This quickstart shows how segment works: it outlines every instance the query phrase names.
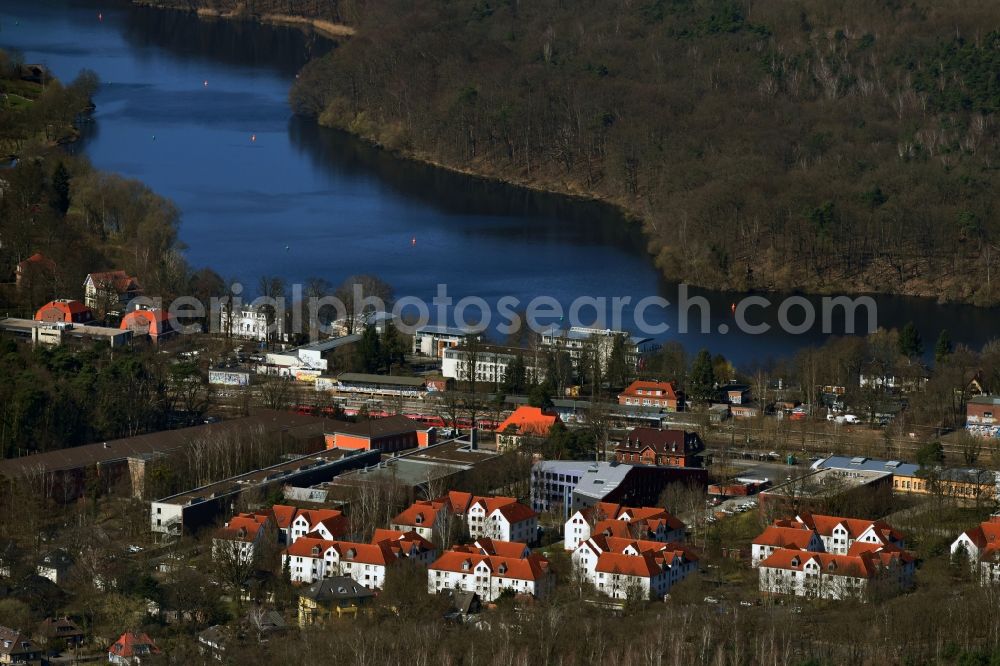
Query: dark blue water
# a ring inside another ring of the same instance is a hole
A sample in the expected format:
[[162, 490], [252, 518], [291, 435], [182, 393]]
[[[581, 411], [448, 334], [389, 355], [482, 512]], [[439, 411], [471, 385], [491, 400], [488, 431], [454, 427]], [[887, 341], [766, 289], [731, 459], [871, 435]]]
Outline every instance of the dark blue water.
[[[0, 5], [0, 47], [20, 50], [26, 62], [44, 62], [62, 79], [71, 79], [82, 67], [96, 71], [102, 82], [93, 124], [79, 146], [97, 167], [141, 180], [176, 203], [182, 212], [181, 235], [189, 262], [254, 287], [261, 275], [278, 275], [293, 283], [320, 276], [335, 284], [351, 274], [374, 273], [393, 285], [397, 296], [432, 297], [441, 282], [455, 298], [477, 295], [492, 303], [510, 294], [524, 304], [538, 295], [551, 296], [566, 307], [576, 297], [630, 297], [632, 305], [645, 296], [662, 295], [676, 304], [675, 286], [662, 284], [636, 228], [605, 206], [540, 194], [452, 174], [394, 158], [352, 138], [291, 116], [286, 96], [297, 71], [306, 61], [335, 47], [329, 42], [295, 30], [228, 21], [202, 21], [187, 14], [139, 8], [122, 3], [56, 0], [4, 0]], [[978, 346], [995, 335], [997, 318], [993, 312], [964, 306], [940, 306], [927, 299], [879, 297], [878, 324], [892, 328], [914, 319], [930, 346], [942, 326], [948, 326], [954, 340]], [[807, 334], [721, 335], [719, 325], [732, 326], [732, 295], [697, 290], [712, 303], [710, 333], [679, 336], [688, 349], [706, 346], [742, 364], [788, 355], [803, 345], [824, 341], [818, 325]], [[662, 341], [677, 336], [675, 311], [651, 309], [645, 316], [652, 323], [667, 321], [672, 330], [655, 336]], [[752, 319], [775, 323], [776, 307], [756, 311]], [[625, 306], [625, 327], [635, 329], [631, 306]]]

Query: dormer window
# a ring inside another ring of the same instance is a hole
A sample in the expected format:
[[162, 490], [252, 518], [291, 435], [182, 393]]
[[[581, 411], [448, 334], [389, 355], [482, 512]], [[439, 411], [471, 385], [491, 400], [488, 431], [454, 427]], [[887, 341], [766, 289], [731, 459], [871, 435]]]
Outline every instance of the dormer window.
[[470, 568], [470, 563], [467, 559], [466, 561], [463, 561], [462, 566], [463, 571], [468, 571]]
[[828, 571], [835, 571], [837, 567], [836, 566], [836, 562], [832, 561], [828, 564]]
[[318, 556], [320, 552], [320, 550], [319, 546], [313, 546], [312, 549], [312, 555], [314, 556]]
[[501, 563], [499, 567], [498, 568], [498, 573], [502, 575], [506, 573], [508, 569], [506, 563]]
[[795, 567], [799, 566], [800, 562], [799, 558], [797, 556], [792, 558], [791, 563], [792, 566]]
[[347, 558], [351, 559], [355, 558], [357, 553], [355, 549], [351, 548], [350, 550], [349, 548], [346, 554]]

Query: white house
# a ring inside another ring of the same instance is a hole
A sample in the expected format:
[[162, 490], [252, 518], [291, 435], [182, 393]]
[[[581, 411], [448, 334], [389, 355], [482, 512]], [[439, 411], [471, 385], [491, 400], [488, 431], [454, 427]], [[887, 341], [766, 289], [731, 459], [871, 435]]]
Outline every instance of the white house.
[[440, 543], [446, 535], [450, 523], [451, 507], [447, 499], [440, 500], [419, 500], [393, 518], [390, 522], [390, 529], [402, 531], [412, 531], [424, 538], [433, 542]]
[[529, 382], [538, 383], [545, 380], [545, 368], [543, 362], [543, 355], [533, 354], [529, 351], [519, 348], [480, 344], [473, 348], [463, 345], [443, 349], [442, 372], [443, 377], [463, 381], [470, 381], [474, 377], [476, 381], [495, 384], [504, 381], [508, 367], [519, 356], [523, 361]]
[[[225, 307], [220, 312], [220, 331], [224, 334], [228, 333], [234, 337], [252, 340], [267, 341], [269, 332], [268, 313], [260, 307], [252, 307], [246, 306], [232, 313]], [[270, 325], [272, 334], [271, 339], [284, 340], [284, 324], [281, 317], [277, 317]]]
[[759, 563], [759, 581], [760, 591], [765, 594], [778, 594], [830, 599], [862, 598], [876, 581], [884, 581], [890, 589], [900, 589], [909, 585], [912, 577], [914, 561], [910, 554], [893, 546], [885, 547], [867, 543], [859, 543], [851, 549], [851, 554], [836, 554], [779, 549]]
[[488, 537], [495, 540], [533, 543], [537, 536], [538, 514], [528, 507], [509, 498], [477, 498], [469, 508], [467, 516], [469, 533], [472, 538]]
[[283, 565], [289, 571], [291, 582], [313, 583], [323, 578], [335, 576], [349, 576], [358, 583], [370, 589], [379, 589], [383, 587], [387, 568], [396, 558], [390, 545], [385, 542], [374, 544], [334, 541], [309, 537], [300, 537], [283, 552]]
[[253, 562], [258, 553], [259, 548], [266, 537], [273, 524], [269, 514], [241, 513], [235, 516], [222, 528], [215, 533], [212, 544], [213, 559], [228, 558], [237, 558], [239, 562], [246, 564]]
[[[875, 521], [805, 513], [795, 518], [797, 522], [805, 525], [817, 533], [823, 543], [825, 553], [846, 554], [855, 541], [885, 545], [892, 545], [905, 549], [905, 541], [903, 535], [883, 521]], [[787, 524], [779, 521], [774, 524]]]
[[681, 542], [685, 540], [686, 525], [664, 509], [652, 507], [627, 507], [611, 503], [602, 502], [592, 507], [576, 511], [564, 524], [564, 550], [574, 551], [579, 544], [596, 534], [626, 538], [635, 538], [663, 542]]
[[415, 330], [413, 336], [413, 354], [418, 356], [443, 358], [444, 351], [457, 346], [466, 341], [467, 336], [472, 335], [464, 329], [446, 326], [428, 325]]
[[698, 558], [685, 546], [669, 543], [597, 535], [580, 543], [574, 551], [571, 557], [577, 575], [591, 583], [598, 592], [615, 599], [627, 599], [630, 595], [645, 599], [662, 599], [672, 587], [698, 568]]
[[290, 523], [289, 532], [289, 543], [293, 543], [298, 539], [307, 535], [321, 539], [331, 540], [338, 539], [346, 535], [349, 529], [349, 520], [340, 511], [332, 509], [320, 509], [316, 510], [298, 510]]
[[983, 522], [978, 526], [961, 534], [951, 545], [951, 557], [962, 555], [968, 558], [971, 568], [979, 570], [981, 584], [992, 584], [1000, 582], [1000, 516], [991, 516], [988, 521]]
[[817, 533], [803, 524], [799, 523], [795, 526], [772, 525], [767, 527], [764, 532], [753, 540], [751, 548], [751, 562], [753, 567], [757, 567], [761, 561], [765, 559], [779, 549], [786, 549], [819, 552], [824, 550], [824, 544]]
[[465, 546], [443, 553], [428, 569], [428, 592], [439, 593], [445, 590], [459, 590], [476, 593], [483, 601], [495, 601], [506, 589], [518, 594], [529, 595], [542, 598], [548, 594], [554, 582], [546, 559], [536, 554], [518, 558], [483, 554], [478, 548]]

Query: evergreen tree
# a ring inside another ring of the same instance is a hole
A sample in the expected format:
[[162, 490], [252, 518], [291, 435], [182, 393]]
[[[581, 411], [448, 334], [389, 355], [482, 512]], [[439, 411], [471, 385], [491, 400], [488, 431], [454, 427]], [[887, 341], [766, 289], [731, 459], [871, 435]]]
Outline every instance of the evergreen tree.
[[626, 347], [626, 336], [616, 334], [613, 339], [607, 362], [607, 379], [611, 386], [621, 388], [628, 382], [630, 375]]
[[712, 356], [706, 348], [698, 352], [693, 362], [688, 384], [688, 395], [694, 402], [706, 402], [714, 398], [716, 380]]
[[55, 170], [52, 179], [52, 189], [53, 191], [51, 203], [53, 208], [64, 216], [68, 210], [70, 202], [70, 175], [64, 164], [60, 161]]
[[919, 332], [912, 321], [906, 324], [900, 332], [898, 346], [900, 354], [908, 358], [913, 359], [922, 355], [924, 350], [922, 339]]
[[935, 362], [938, 364], [942, 363], [954, 351], [953, 344], [947, 329], [943, 329], [940, 334], [935, 345]]
[[405, 348], [403, 339], [392, 322], [385, 321], [383, 332], [380, 342], [380, 347], [381, 365], [387, 369], [390, 373], [393, 365], [399, 366], [405, 364]]
[[364, 328], [360, 342], [362, 364], [365, 372], [370, 373], [377, 373], [382, 366], [383, 358], [379, 336], [377, 330], [373, 325], [370, 324]]

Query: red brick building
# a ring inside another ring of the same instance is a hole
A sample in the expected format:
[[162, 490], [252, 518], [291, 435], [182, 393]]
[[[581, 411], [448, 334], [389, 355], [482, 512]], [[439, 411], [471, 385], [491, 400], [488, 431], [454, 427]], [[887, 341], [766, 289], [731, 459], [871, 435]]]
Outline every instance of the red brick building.
[[978, 425], [989, 425], [1000, 424], [1000, 396], [995, 396], [986, 395], [972, 397], [967, 403], [967, 424]]
[[704, 450], [704, 445], [697, 433], [674, 429], [665, 430], [641, 427], [633, 429], [615, 451], [618, 463], [687, 467], [699, 467], [701, 463], [699, 454]]
[[640, 380], [636, 380], [623, 391], [618, 397], [620, 405], [658, 407], [671, 411], [681, 411], [683, 403], [683, 394], [678, 391], [672, 381], [664, 382]]

